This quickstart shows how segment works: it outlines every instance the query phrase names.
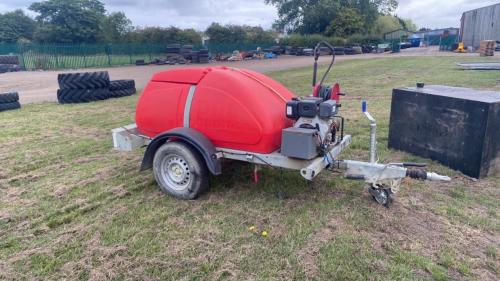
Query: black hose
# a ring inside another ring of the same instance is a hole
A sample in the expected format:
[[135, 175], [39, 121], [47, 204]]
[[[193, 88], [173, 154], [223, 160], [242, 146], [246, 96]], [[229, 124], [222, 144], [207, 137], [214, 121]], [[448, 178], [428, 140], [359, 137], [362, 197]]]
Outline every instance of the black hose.
[[325, 79], [333, 64], [335, 59], [335, 53], [334, 49], [331, 45], [324, 41], [321, 42], [318, 44], [318, 48], [320, 44], [322, 44], [329, 48], [332, 52], [333, 55], [331, 63], [328, 68], [323, 77], [320, 83], [319, 87], [320, 89]]
[[333, 90], [333, 87], [326, 85], [321, 85], [318, 89], [317, 93], [317, 97], [319, 98], [323, 98], [324, 101], [330, 100], [331, 99], [331, 95]]

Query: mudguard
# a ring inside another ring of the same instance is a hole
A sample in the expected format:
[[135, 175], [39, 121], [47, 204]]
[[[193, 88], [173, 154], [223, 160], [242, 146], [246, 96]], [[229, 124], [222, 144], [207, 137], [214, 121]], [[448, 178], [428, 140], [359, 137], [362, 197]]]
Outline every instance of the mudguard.
[[194, 129], [182, 127], [178, 127], [165, 132], [155, 137], [149, 144], [146, 150], [141, 166], [140, 171], [142, 171], [151, 168], [153, 165], [154, 156], [159, 147], [166, 143], [169, 139], [173, 138], [183, 140], [198, 150], [203, 157], [211, 173], [215, 175], [221, 174], [221, 161], [216, 156], [216, 151], [215, 147], [207, 137]]

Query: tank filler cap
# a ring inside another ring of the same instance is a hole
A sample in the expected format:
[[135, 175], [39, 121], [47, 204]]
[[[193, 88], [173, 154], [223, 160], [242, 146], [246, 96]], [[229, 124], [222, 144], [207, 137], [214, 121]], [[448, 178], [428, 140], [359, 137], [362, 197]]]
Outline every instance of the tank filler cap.
[[418, 82], [417, 85], [418, 88], [423, 88], [425, 84], [426, 83], [420, 82]]

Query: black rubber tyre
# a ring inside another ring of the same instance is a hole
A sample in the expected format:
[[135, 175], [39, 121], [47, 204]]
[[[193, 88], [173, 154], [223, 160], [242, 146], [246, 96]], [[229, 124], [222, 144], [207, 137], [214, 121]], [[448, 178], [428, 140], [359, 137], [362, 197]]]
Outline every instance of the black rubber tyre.
[[57, 96], [59, 103], [63, 104], [78, 103], [82, 103], [103, 100], [109, 99], [109, 88], [102, 88], [100, 89], [58, 89]]
[[19, 61], [18, 56], [12, 55], [0, 55], [0, 64], [15, 64], [15, 65], [19, 64]]
[[335, 51], [335, 55], [345, 55], [344, 51]]
[[383, 193], [380, 193], [380, 196], [372, 196], [374, 200], [378, 203], [383, 205], [387, 207], [389, 206], [389, 204], [393, 203], [394, 199], [394, 195], [392, 191], [387, 185], [383, 184], [381, 185], [379, 185], [380, 191]]
[[201, 53], [203, 54], [199, 54], [198, 57], [201, 58], [208, 58], [209, 56], [209, 54], [207, 53], [205, 54]]
[[193, 45], [183, 45], [182, 48], [185, 49], [193, 49]]
[[203, 158], [198, 151], [188, 144], [182, 141], [169, 141], [160, 147], [156, 152], [154, 157], [153, 166], [155, 177], [161, 189], [166, 193], [176, 198], [184, 200], [189, 200], [194, 199], [200, 195], [206, 188], [208, 184], [209, 172], [205, 162]]
[[10, 103], [14, 102], [19, 101], [19, 96], [17, 92], [8, 92], [10, 93], [6, 93], [0, 94], [0, 103]]
[[200, 54], [208, 54], [208, 49], [201, 49], [197, 52]]
[[108, 88], [110, 83], [108, 71], [102, 71], [98, 72], [92, 72], [76, 73], [58, 74], [58, 81], [60, 89], [91, 89]]
[[109, 92], [109, 98], [117, 98], [126, 96], [130, 96], [136, 93], [137, 92], [135, 88], [127, 88], [129, 89], [124, 89], [112, 91]]
[[113, 91], [121, 90], [126, 89], [135, 88], [135, 81], [132, 79], [124, 79], [122, 80], [118, 80], [110, 81], [109, 90], [110, 92]]
[[345, 50], [345, 54], [348, 55], [356, 55], [356, 50], [355, 50], [351, 48], [346, 48]]
[[19, 101], [15, 101], [15, 102], [4, 103], [0, 103], [0, 112], [9, 110], [13, 110], [21, 108]]
[[334, 51], [340, 51], [344, 52], [345, 48], [343, 47], [334, 47]]

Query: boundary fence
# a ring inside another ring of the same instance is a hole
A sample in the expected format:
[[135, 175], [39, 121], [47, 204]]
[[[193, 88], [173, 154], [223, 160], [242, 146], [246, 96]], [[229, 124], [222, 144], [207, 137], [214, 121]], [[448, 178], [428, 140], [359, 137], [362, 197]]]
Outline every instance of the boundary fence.
[[439, 47], [439, 51], [453, 51], [453, 44], [459, 42], [459, 40], [458, 36], [454, 35], [451, 35], [447, 37], [441, 37], [440, 40]]
[[[19, 59], [19, 65], [25, 70], [70, 69], [93, 68], [100, 68], [129, 65], [135, 64], [136, 60], [152, 61], [156, 58], [166, 58], [166, 46], [169, 44], [54, 44], [30, 44], [15, 43], [11, 44], [0, 44], [0, 55], [5, 55], [9, 54], [18, 55]], [[276, 45], [271, 41], [270, 43], [250, 44], [188, 44], [193, 46], [193, 52], [203, 48], [208, 48], [211, 53], [221, 53], [227, 55], [231, 54], [235, 50], [244, 51], [251, 50], [255, 50], [259, 47], [263, 49]]]

